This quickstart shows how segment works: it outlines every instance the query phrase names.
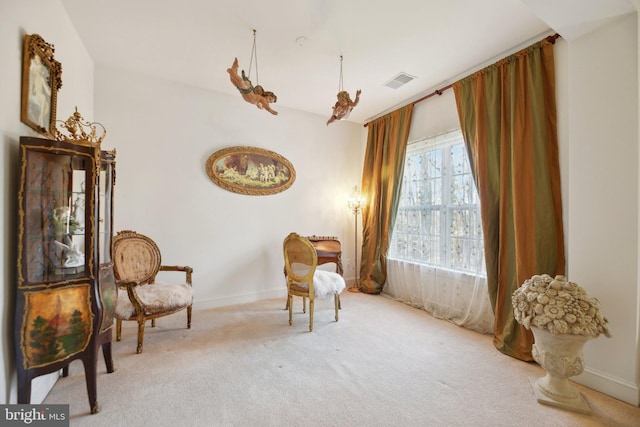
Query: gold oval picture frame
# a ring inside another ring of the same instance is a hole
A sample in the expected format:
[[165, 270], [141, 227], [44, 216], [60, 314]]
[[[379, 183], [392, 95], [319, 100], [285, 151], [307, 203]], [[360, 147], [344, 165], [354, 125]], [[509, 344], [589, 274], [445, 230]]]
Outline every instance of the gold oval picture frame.
[[216, 151], [208, 159], [206, 165], [207, 174], [214, 183], [226, 190], [236, 193], [248, 195], [267, 195], [279, 193], [289, 188], [295, 180], [296, 174], [294, 167], [288, 160], [279, 154], [269, 150], [248, 146], [233, 146]]

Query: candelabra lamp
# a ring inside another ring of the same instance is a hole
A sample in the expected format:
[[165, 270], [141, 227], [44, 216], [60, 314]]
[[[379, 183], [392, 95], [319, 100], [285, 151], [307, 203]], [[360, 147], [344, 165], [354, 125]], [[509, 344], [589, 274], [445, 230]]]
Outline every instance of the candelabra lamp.
[[364, 203], [364, 197], [361, 193], [359, 188], [356, 184], [353, 188], [348, 198], [347, 203], [348, 207], [352, 210], [355, 219], [354, 228], [354, 250], [355, 254], [354, 261], [354, 265], [355, 277], [354, 284], [348, 288], [348, 291], [353, 292], [360, 292], [359, 286], [358, 269], [358, 220], [358, 215]]

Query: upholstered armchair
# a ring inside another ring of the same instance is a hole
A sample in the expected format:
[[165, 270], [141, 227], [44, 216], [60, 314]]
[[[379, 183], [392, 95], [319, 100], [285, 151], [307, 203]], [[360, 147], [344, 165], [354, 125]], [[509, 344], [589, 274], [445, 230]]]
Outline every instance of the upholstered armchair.
[[[118, 298], [115, 311], [116, 325], [116, 340], [121, 341], [123, 320], [137, 321], [138, 327], [137, 353], [142, 353], [145, 324], [147, 320], [151, 320], [151, 325], [155, 328], [155, 319], [187, 309], [187, 328], [191, 327], [193, 297], [192, 292], [192, 268], [188, 266], [171, 266], [161, 265], [161, 256], [159, 248], [153, 240], [148, 237], [130, 230], [125, 230], [117, 233], [113, 240], [113, 258], [115, 275], [118, 286]], [[181, 272], [185, 274], [185, 282], [179, 283], [155, 283], [156, 277], [160, 271], [168, 271]]]

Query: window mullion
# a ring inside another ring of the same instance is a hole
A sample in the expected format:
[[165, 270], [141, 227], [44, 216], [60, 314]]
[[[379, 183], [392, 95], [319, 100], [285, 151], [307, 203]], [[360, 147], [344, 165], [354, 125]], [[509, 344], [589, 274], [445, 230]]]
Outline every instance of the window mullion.
[[442, 175], [442, 192], [443, 196], [442, 203], [442, 215], [444, 215], [444, 219], [441, 224], [441, 252], [443, 255], [443, 265], [447, 267], [451, 265], [450, 253], [451, 243], [451, 216], [450, 208], [451, 198], [450, 194], [451, 188], [450, 173], [451, 169], [450, 154], [450, 144], [448, 144], [441, 150], [443, 168]]

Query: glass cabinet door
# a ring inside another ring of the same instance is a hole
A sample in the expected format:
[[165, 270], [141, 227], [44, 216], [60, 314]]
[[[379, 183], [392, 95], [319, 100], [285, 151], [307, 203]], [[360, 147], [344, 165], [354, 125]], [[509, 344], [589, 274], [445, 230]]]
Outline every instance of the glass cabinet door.
[[113, 231], [112, 228], [112, 207], [114, 172], [113, 156], [107, 152], [103, 152], [101, 161], [99, 179], [99, 212], [98, 233], [100, 266], [111, 262], [111, 243]]
[[112, 258], [113, 214], [113, 194], [115, 182], [115, 150], [111, 151], [101, 151], [101, 157], [99, 175], [99, 203], [97, 227], [98, 231], [99, 265], [100, 276], [99, 285], [99, 296], [102, 307], [102, 319], [99, 330], [100, 334], [106, 334], [111, 338], [111, 329], [114, 323], [115, 307], [118, 293], [113, 267]]
[[93, 228], [89, 220], [90, 210], [87, 204], [90, 200], [91, 194], [86, 187], [92, 188], [91, 180], [94, 161], [91, 156], [80, 152], [65, 154], [36, 150], [27, 150], [26, 155], [22, 206], [24, 218], [23, 253], [24, 280], [28, 283], [51, 282], [86, 276], [90, 274], [89, 270], [91, 251], [87, 254], [86, 249], [92, 247], [90, 239]]

